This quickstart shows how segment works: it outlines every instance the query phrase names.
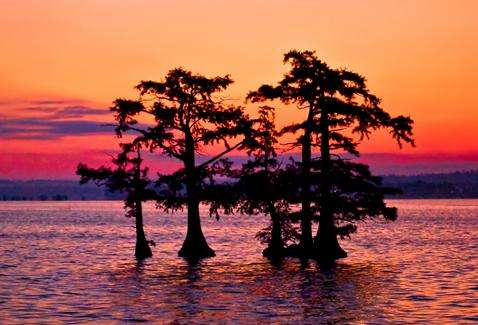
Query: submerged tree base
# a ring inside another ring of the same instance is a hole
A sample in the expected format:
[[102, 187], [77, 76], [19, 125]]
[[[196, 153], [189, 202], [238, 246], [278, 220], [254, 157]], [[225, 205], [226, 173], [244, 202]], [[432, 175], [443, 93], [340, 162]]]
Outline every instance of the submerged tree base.
[[332, 261], [343, 258], [347, 257], [347, 253], [341, 247], [336, 236], [321, 236], [317, 235], [315, 239], [316, 254], [318, 259], [322, 261]]
[[280, 247], [268, 246], [263, 250], [262, 255], [267, 258], [272, 260], [276, 260], [282, 258], [286, 256], [286, 252], [284, 247]]
[[135, 255], [136, 259], [140, 260], [152, 257], [152, 251], [147, 241], [140, 241], [136, 243], [135, 251]]
[[[306, 259], [313, 259], [319, 261], [324, 261], [329, 262], [337, 260], [343, 258], [347, 257], [347, 252], [343, 250], [340, 246], [336, 246], [334, 249], [321, 249], [316, 243], [312, 248], [304, 249], [301, 245], [293, 244], [286, 247], [281, 251], [282, 257], [292, 257]], [[276, 251], [275, 254], [280, 253]], [[266, 256], [264, 253], [263, 251], [263, 255]]]
[[213, 249], [210, 248], [205, 241], [203, 242], [194, 242], [186, 240], [183, 244], [182, 248], [178, 251], [178, 256], [191, 259], [198, 259], [212, 257], [216, 255]]
[[343, 250], [340, 246], [336, 246], [336, 247], [329, 249], [323, 249], [317, 248], [317, 250], [315, 253], [315, 257], [317, 260], [324, 261], [332, 261], [347, 257], [347, 252]]

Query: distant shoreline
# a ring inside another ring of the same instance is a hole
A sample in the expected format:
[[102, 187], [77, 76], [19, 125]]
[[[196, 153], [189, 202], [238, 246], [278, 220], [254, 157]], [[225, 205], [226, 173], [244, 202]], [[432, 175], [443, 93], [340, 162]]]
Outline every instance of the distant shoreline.
[[[113, 199], [109, 200], [103, 199], [93, 199], [91, 200], [0, 200], [0, 204], [3, 203], [31, 202], [39, 203], [42, 202], [49, 203], [56, 202], [54, 203], [61, 202], [72, 202], [70, 203], [79, 202], [116, 202], [121, 203], [124, 201], [120, 199]], [[461, 198], [457, 197], [451, 198], [434, 198], [412, 197], [388, 197], [385, 201], [406, 201], [410, 200], [431, 201], [438, 201], [461, 200], [478, 200], [478, 197], [465, 197]]]
[[[474, 199], [478, 198], [478, 170], [470, 171], [436, 174], [402, 175], [392, 175], [382, 176], [384, 185], [400, 188], [404, 194], [388, 197], [388, 199]], [[120, 193], [111, 193], [104, 189], [92, 184], [80, 185], [78, 181], [74, 180], [0, 180], [0, 201], [105, 201], [122, 200], [124, 196]]]

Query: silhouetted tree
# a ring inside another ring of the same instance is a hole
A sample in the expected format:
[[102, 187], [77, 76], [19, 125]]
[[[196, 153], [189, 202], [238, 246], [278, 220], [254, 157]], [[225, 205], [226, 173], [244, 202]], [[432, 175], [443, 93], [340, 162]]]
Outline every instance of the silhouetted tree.
[[[345, 152], [358, 156], [357, 145], [359, 141], [369, 136], [372, 131], [379, 128], [387, 128], [400, 145], [404, 142], [413, 144], [412, 135], [412, 119], [402, 116], [392, 117], [379, 106], [380, 100], [367, 90], [365, 78], [354, 72], [344, 69], [333, 69], [316, 57], [315, 52], [294, 50], [284, 54], [284, 63], [289, 63], [291, 67], [277, 86], [263, 85], [256, 91], [249, 93], [248, 99], [257, 102], [278, 99], [286, 104], [295, 104], [298, 109], [306, 110], [306, 120], [290, 124], [283, 128], [281, 133], [298, 134], [292, 147], [300, 147], [302, 152], [301, 169], [301, 243], [304, 254], [332, 258], [345, 257], [346, 253], [341, 248], [337, 240], [337, 235], [346, 235], [355, 229], [349, 225], [341, 226], [343, 219], [351, 221], [357, 220], [349, 214], [343, 212], [342, 207], [337, 205], [340, 200], [334, 201], [336, 194], [342, 190], [338, 185], [335, 178], [340, 174], [359, 179], [367, 184], [372, 183], [379, 188], [379, 181], [371, 176], [364, 166], [341, 162], [339, 156], [334, 160], [331, 151]], [[378, 201], [374, 198], [374, 204], [361, 206], [365, 210], [358, 214], [362, 219], [366, 216], [383, 215], [387, 218], [393, 218], [393, 212], [384, 208], [380, 210], [375, 209]], [[316, 238], [318, 243], [315, 248], [313, 244], [311, 222], [315, 218], [319, 220], [319, 226]], [[320, 183], [312, 184], [314, 171], [320, 171]], [[313, 158], [312, 153], [314, 148], [319, 148], [321, 158]], [[348, 203], [351, 210], [355, 204], [351, 199]], [[359, 187], [353, 194], [361, 193]], [[346, 185], [348, 181], [344, 180], [341, 184]]]
[[276, 151], [277, 139], [277, 132], [275, 126], [275, 115], [273, 107], [264, 106], [259, 108], [259, 117], [254, 120], [254, 142], [250, 142], [246, 148], [250, 158], [234, 176], [237, 180], [234, 190], [239, 196], [239, 211], [248, 215], [262, 214], [269, 215], [271, 219], [271, 224], [256, 235], [263, 243], [267, 243], [268, 247], [263, 251], [263, 255], [270, 258], [277, 258], [284, 255], [285, 244], [296, 239], [296, 231], [289, 219], [292, 212], [290, 197], [296, 193], [295, 174], [291, 168], [283, 168], [277, 157]]
[[[188, 216], [187, 235], [178, 255], [185, 257], [198, 258], [214, 256], [214, 252], [208, 245], [202, 231], [199, 210], [202, 192], [201, 184], [211, 170], [207, 168], [216, 162], [226, 154], [244, 145], [244, 137], [234, 143], [230, 143], [231, 139], [249, 133], [250, 124], [241, 107], [226, 105], [224, 100], [214, 96], [224, 90], [233, 82], [229, 76], [209, 78], [178, 68], [168, 72], [163, 81], [143, 81], [136, 87], [140, 92], [141, 96], [140, 100], [130, 100], [120, 99], [116, 100], [113, 109], [118, 124], [116, 130], [120, 137], [126, 132], [132, 131], [138, 134], [136, 141], [140, 141], [152, 151], [159, 151], [182, 162], [183, 168], [174, 174], [161, 176], [157, 184], [163, 188], [158, 203], [165, 209], [179, 209], [187, 205]], [[216, 155], [201, 163], [197, 163], [197, 154], [206, 147], [218, 144], [223, 146], [222, 150]], [[137, 119], [141, 116], [154, 119], [154, 124], [149, 126], [139, 124]]]
[[98, 185], [106, 186], [111, 192], [121, 192], [127, 194], [124, 203], [126, 211], [126, 216], [135, 218], [136, 237], [135, 254], [136, 258], [141, 259], [147, 258], [152, 256], [151, 248], [145, 234], [143, 225], [142, 202], [156, 199], [156, 192], [150, 188], [151, 181], [147, 178], [148, 169], [141, 167], [142, 161], [139, 144], [122, 144], [122, 152], [113, 159], [114, 168], [103, 166], [99, 168], [90, 168], [84, 164], [79, 164], [77, 168], [77, 173], [80, 177], [80, 183], [84, 184], [90, 181], [94, 182]]

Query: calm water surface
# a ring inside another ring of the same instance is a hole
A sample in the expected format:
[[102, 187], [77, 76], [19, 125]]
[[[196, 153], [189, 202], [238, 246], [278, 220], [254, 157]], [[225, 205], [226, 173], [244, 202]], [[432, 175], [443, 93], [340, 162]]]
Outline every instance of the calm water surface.
[[0, 324], [59, 323], [101, 322], [114, 323], [149, 321], [160, 323], [297, 323], [478, 323], [478, 200], [405, 200], [391, 202], [400, 208], [400, 219], [394, 223], [364, 224], [353, 238], [342, 242], [350, 257], [341, 261], [333, 268], [323, 268], [313, 262], [302, 264], [294, 258], [273, 266], [261, 256], [262, 248], [253, 236], [267, 221], [261, 217], [226, 217], [219, 221], [203, 218], [204, 230], [210, 244], [216, 251], [217, 257], [204, 260], [199, 264], [190, 265], [176, 255], [185, 231], [185, 214], [168, 215], [158, 213], [151, 204], [144, 209], [147, 234], [157, 242], [153, 258], [138, 264], [132, 256], [134, 245], [134, 230], [132, 220], [123, 217], [122, 202], [0, 202]]

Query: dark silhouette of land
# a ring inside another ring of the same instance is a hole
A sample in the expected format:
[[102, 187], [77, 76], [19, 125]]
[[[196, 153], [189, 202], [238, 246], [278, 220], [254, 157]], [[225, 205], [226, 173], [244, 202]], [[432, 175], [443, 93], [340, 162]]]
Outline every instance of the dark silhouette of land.
[[79, 185], [78, 180], [0, 180], [0, 200], [7, 201], [11, 201], [33, 200], [40, 201], [59, 200], [60, 197], [64, 200], [73, 200], [77, 201], [86, 200], [120, 200], [125, 196], [120, 193], [112, 193], [106, 189], [97, 186], [94, 184]]
[[385, 184], [400, 188], [403, 193], [397, 196], [397, 198], [424, 199], [449, 199], [472, 198], [478, 198], [478, 170], [472, 171], [459, 171], [451, 173], [439, 173], [423, 174], [408, 176], [389, 175], [383, 177]]
[[[405, 198], [410, 199], [471, 199], [478, 198], [478, 170], [476, 171], [459, 171], [451, 173], [437, 173], [410, 175], [381, 175], [384, 185], [398, 188], [403, 192], [389, 197], [395, 199]], [[0, 201], [36, 201], [67, 200], [71, 201], [92, 200], [123, 200], [126, 195], [119, 193], [112, 193], [106, 189], [97, 186], [93, 184], [80, 185], [77, 180], [0, 180]], [[246, 159], [234, 159], [240, 162]]]
[[[403, 193], [390, 196], [390, 198], [397, 199], [474, 199], [478, 198], [478, 170], [473, 171], [459, 171], [451, 173], [438, 173], [411, 175], [382, 175], [383, 184], [401, 189]], [[4, 179], [0, 181], [0, 201], [70, 201], [123, 200], [125, 195], [118, 193], [112, 193], [106, 189], [97, 186], [93, 184], [81, 185], [75, 180], [8, 180]]]

